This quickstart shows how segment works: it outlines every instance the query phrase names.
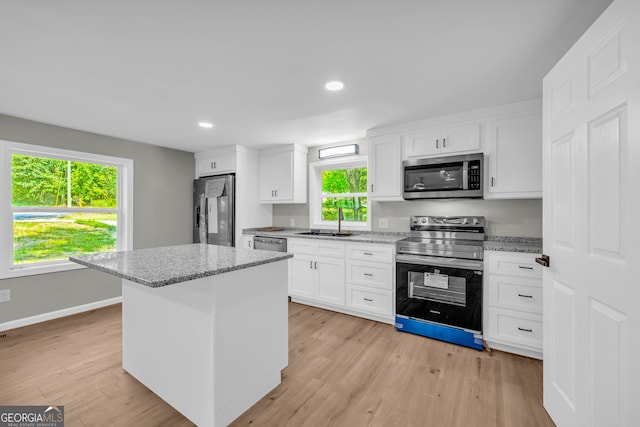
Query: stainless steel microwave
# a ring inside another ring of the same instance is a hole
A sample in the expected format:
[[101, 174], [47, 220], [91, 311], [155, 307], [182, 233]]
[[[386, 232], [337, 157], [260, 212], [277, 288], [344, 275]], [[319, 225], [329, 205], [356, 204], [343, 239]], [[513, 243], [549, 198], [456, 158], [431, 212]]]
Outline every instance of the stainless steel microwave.
[[483, 173], [484, 156], [481, 152], [476, 154], [461, 155], [432, 158], [409, 160], [403, 162], [404, 178], [403, 198], [407, 200], [422, 199], [465, 198], [483, 198]]

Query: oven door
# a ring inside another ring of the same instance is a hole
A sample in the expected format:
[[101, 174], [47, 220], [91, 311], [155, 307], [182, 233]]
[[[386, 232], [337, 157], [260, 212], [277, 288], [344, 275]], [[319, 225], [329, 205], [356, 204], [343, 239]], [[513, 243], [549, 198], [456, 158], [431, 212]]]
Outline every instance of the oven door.
[[479, 261], [399, 254], [396, 257], [396, 314], [419, 320], [423, 320], [480, 332], [482, 331], [482, 277], [483, 263]]

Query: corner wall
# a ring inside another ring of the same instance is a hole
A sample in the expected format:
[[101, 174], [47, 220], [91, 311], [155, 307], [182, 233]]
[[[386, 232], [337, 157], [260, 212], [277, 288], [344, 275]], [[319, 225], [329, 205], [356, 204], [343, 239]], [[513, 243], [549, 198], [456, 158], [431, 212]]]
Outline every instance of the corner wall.
[[[4, 140], [133, 159], [134, 163], [133, 243], [134, 249], [191, 243], [192, 221], [192, 184], [195, 173], [194, 153], [181, 151], [45, 124], [8, 116], [0, 115], [0, 140]], [[0, 303], [0, 324], [115, 298], [121, 296], [121, 279], [89, 269], [71, 271], [8, 279], [0, 279], [0, 289], [11, 289], [11, 302]]]

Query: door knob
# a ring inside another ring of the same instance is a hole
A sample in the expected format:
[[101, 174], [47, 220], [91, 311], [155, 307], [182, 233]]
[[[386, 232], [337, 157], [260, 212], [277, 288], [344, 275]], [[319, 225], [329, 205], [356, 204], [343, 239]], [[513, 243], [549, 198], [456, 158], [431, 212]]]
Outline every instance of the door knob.
[[544, 267], [549, 267], [550, 263], [550, 259], [548, 255], [544, 255], [544, 254], [540, 256], [542, 257], [536, 258], [535, 257], [535, 262], [543, 266]]

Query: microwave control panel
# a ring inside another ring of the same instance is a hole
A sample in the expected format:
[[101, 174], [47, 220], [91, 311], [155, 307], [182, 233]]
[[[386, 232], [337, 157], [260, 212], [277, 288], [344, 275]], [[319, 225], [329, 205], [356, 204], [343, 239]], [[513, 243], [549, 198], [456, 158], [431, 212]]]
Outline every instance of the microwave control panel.
[[471, 190], [476, 190], [481, 189], [481, 169], [480, 160], [469, 161], [468, 182], [468, 188]]

